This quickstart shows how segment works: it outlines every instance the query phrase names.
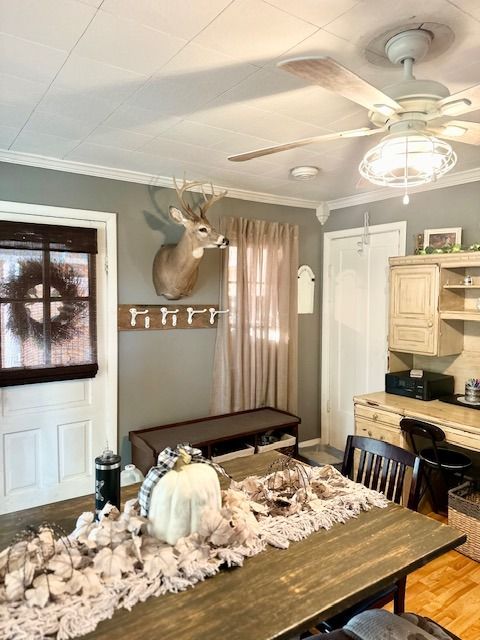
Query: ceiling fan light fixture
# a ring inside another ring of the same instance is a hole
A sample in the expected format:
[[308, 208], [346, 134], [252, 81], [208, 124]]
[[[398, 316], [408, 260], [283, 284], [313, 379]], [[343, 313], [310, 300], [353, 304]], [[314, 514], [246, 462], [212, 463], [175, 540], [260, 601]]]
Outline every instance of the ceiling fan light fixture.
[[300, 181], [306, 181], [314, 179], [319, 173], [319, 168], [314, 166], [299, 166], [291, 169], [290, 174], [293, 179]]
[[409, 131], [387, 136], [377, 145], [367, 152], [359, 166], [359, 171], [362, 176], [374, 184], [405, 189], [434, 181], [452, 169], [456, 165], [457, 157], [451, 146], [447, 142], [416, 131]]

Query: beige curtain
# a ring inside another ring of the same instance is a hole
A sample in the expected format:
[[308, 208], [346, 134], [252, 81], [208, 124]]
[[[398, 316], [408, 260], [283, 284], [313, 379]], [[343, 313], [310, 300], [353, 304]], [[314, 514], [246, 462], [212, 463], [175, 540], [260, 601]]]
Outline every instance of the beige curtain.
[[223, 254], [220, 309], [229, 309], [230, 313], [221, 317], [218, 326], [215, 353], [213, 387], [211, 407], [212, 415], [266, 406], [272, 406], [295, 413], [297, 409], [297, 281], [298, 259], [298, 227], [294, 225], [241, 218], [225, 218], [221, 222], [222, 232], [230, 241], [229, 247]]

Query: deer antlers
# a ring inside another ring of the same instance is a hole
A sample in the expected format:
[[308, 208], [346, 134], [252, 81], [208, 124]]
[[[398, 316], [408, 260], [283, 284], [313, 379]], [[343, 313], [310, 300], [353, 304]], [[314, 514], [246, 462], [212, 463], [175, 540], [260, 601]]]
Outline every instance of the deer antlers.
[[[206, 213], [211, 206], [216, 202], [226, 196], [227, 190], [216, 193], [212, 182], [208, 183], [205, 183], [201, 181], [187, 181], [184, 177], [183, 184], [180, 188], [174, 176], [173, 180], [178, 199], [185, 213], [186, 213], [193, 219], [206, 218]], [[184, 195], [187, 191], [197, 187], [200, 187], [204, 200], [203, 205], [199, 205], [198, 208], [200, 216], [196, 214], [192, 207], [185, 199]], [[205, 192], [204, 187], [205, 184], [209, 184], [211, 192], [210, 198]]]

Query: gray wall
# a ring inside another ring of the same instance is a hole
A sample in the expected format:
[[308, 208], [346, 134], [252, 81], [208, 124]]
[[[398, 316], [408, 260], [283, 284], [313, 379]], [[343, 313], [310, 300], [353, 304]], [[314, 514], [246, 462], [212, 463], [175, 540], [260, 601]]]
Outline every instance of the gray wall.
[[[176, 201], [175, 192], [169, 189], [4, 163], [0, 165], [0, 199], [23, 202], [93, 210], [118, 212], [118, 249], [119, 303], [157, 304], [166, 300], [156, 296], [151, 280], [151, 265], [156, 251], [164, 241], [173, 242], [181, 235], [181, 228], [168, 221], [165, 217], [168, 206]], [[199, 330], [177, 330], [157, 332], [122, 332], [119, 336], [119, 427], [121, 450], [125, 462], [129, 461], [130, 449], [127, 439], [128, 430], [144, 426], [150, 426], [208, 415], [211, 386], [215, 329]], [[225, 198], [211, 209], [211, 223], [217, 222], [219, 216], [242, 216], [298, 224], [300, 231], [300, 263], [309, 264], [320, 281], [321, 269], [321, 229], [313, 211]], [[318, 437], [319, 427], [319, 378], [320, 292], [318, 287], [315, 293], [315, 314], [299, 316], [299, 414], [302, 419], [301, 440]], [[212, 249], [205, 252], [195, 293], [187, 301], [194, 303], [219, 303], [220, 252]]]
[[462, 244], [472, 244], [480, 241], [480, 181], [467, 184], [410, 195], [410, 204], [406, 206], [402, 204], [402, 192], [395, 198], [333, 211], [324, 227], [325, 232], [358, 227], [363, 227], [363, 213], [368, 210], [370, 214], [370, 225], [407, 220], [407, 254], [413, 253], [415, 236], [426, 229], [435, 228], [463, 227]]

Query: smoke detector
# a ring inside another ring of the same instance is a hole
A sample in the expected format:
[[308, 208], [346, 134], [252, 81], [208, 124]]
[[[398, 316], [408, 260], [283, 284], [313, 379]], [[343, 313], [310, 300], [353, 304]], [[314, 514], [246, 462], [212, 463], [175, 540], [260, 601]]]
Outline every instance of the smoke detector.
[[291, 169], [290, 174], [294, 180], [305, 181], [314, 179], [319, 173], [319, 168], [312, 166], [299, 166]]

